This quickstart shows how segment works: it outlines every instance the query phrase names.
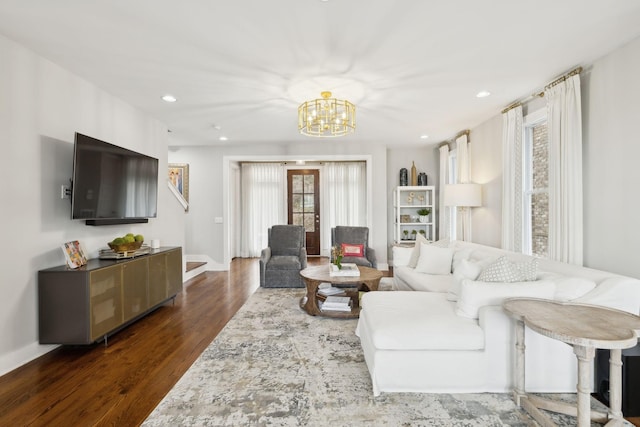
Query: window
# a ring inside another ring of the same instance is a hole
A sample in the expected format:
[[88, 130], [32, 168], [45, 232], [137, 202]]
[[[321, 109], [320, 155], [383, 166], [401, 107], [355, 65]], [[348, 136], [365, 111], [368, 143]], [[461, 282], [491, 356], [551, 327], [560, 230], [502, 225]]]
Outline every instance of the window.
[[523, 169], [523, 211], [524, 215], [523, 222], [523, 251], [528, 254], [544, 257], [548, 257], [549, 207], [549, 183], [548, 166], [549, 161], [546, 108], [527, 115], [524, 119]]

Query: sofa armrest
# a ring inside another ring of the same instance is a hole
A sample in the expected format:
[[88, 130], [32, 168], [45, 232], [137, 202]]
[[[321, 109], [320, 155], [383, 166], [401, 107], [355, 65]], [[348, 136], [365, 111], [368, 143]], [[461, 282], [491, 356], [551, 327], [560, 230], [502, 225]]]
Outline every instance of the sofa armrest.
[[261, 256], [259, 261], [259, 265], [260, 283], [262, 287], [265, 283], [266, 271], [266, 266], [271, 257], [271, 251], [270, 247], [269, 247], [262, 249], [261, 254]]
[[300, 250], [300, 256], [299, 254], [301, 269], [303, 269], [307, 268], [307, 252], [305, 247], [302, 247]]
[[374, 249], [369, 247], [367, 247], [366, 252], [366, 256], [368, 260], [371, 264], [373, 268], [377, 268], [377, 264], [376, 253]]

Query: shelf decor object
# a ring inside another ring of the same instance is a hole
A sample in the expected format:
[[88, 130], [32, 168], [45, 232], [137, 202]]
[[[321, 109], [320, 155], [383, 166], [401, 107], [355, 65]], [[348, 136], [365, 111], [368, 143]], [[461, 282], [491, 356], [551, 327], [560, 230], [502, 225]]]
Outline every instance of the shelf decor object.
[[354, 132], [356, 127], [355, 116], [355, 105], [346, 100], [331, 98], [332, 94], [328, 90], [321, 93], [322, 98], [304, 102], [298, 108], [298, 128], [301, 134], [309, 136], [320, 137], [333, 137], [342, 136]]

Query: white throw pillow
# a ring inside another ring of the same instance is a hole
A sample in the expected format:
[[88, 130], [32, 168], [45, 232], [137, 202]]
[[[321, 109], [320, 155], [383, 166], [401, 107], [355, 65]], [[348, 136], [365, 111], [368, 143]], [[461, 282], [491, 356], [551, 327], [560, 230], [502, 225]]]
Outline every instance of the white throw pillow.
[[473, 261], [466, 259], [461, 260], [457, 265], [456, 263], [454, 254], [453, 282], [447, 294], [447, 300], [452, 301], [457, 301], [459, 296], [462, 283], [463, 280], [467, 279], [475, 281], [486, 266], [495, 260], [491, 258], [479, 261]]
[[450, 274], [451, 270], [454, 248], [446, 248], [438, 247], [432, 244], [421, 243], [420, 256], [415, 271], [421, 273], [443, 275]]
[[486, 267], [481, 273], [478, 278], [479, 281], [488, 282], [493, 282], [508, 283], [524, 281], [524, 276], [518, 267], [504, 256], [501, 256], [494, 262]]
[[421, 250], [420, 245], [423, 243], [428, 243], [428, 241], [423, 235], [418, 233], [416, 236], [416, 239], [412, 253], [407, 266], [411, 268], [415, 268], [419, 259]]
[[501, 305], [504, 300], [508, 298], [519, 297], [526, 297], [548, 299], [553, 299], [555, 291], [555, 284], [551, 281], [538, 281], [503, 283], [490, 283], [465, 279], [462, 283], [460, 294], [456, 306], [456, 314], [460, 316], [474, 319], [478, 318], [479, 309], [484, 306], [493, 305]]
[[464, 249], [455, 249], [453, 257], [452, 266], [452, 272], [455, 272], [456, 269], [459, 265], [462, 260], [469, 260], [471, 257], [472, 249], [470, 248], [466, 248]]

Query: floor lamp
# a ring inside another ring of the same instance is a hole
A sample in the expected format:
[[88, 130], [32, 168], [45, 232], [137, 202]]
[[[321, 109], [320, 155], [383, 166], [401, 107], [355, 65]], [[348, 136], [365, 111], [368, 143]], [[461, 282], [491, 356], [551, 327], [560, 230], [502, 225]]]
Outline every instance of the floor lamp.
[[462, 214], [460, 217], [462, 236], [461, 240], [466, 241], [471, 241], [471, 232], [470, 207], [481, 207], [482, 196], [481, 185], [470, 183], [465, 183], [461, 184], [446, 184], [444, 190], [444, 205], [456, 208], [460, 208]]

